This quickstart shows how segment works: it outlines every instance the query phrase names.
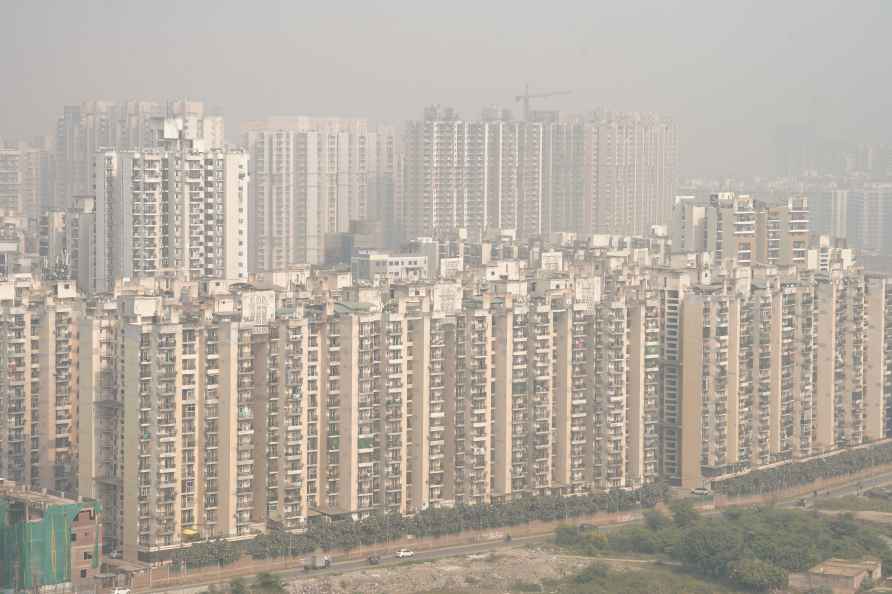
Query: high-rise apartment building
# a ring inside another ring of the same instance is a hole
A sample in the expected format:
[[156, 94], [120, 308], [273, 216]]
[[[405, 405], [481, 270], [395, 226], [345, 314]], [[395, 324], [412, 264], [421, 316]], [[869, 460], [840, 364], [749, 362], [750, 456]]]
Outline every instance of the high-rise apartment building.
[[872, 183], [855, 192], [850, 192], [849, 196], [853, 203], [851, 207], [860, 231], [860, 238], [857, 233], [858, 229], [854, 229], [855, 234], [851, 246], [872, 254], [886, 256], [892, 255], [892, 236], [887, 232], [892, 224], [892, 183]]
[[488, 220], [485, 175], [486, 164], [485, 151], [486, 126], [481, 122], [462, 121], [452, 109], [436, 106], [425, 109], [424, 120], [407, 123], [404, 140], [405, 162], [398, 214], [405, 238], [429, 237], [463, 228], [467, 230], [468, 236], [476, 240], [482, 237]]
[[725, 278], [712, 278], [709, 282], [691, 281], [680, 302], [680, 348], [671, 361], [679, 396], [672, 400], [678, 404], [677, 436], [680, 442], [672, 444], [673, 455], [664, 469], [686, 486], [698, 486], [708, 478], [779, 461], [809, 456], [819, 451], [815, 424], [815, 391], [813, 377], [815, 372], [817, 342], [814, 282], [808, 277], [788, 279], [773, 274], [770, 269], [755, 269], [751, 278], [747, 273]]
[[825, 189], [814, 192], [815, 198], [809, 200], [812, 222], [811, 229], [815, 234], [829, 235], [833, 240], [844, 240], [848, 247], [860, 250], [869, 255], [887, 256], [892, 254], [892, 240], [885, 231], [892, 222], [892, 184], [885, 182], [864, 182], [856, 184], [848, 183], [838, 189]]
[[21, 213], [20, 195], [21, 175], [19, 162], [21, 158], [20, 151], [16, 149], [0, 147], [0, 209], [10, 212]]
[[54, 159], [54, 171], [53, 206], [58, 209], [73, 207], [76, 197], [93, 195], [93, 169], [95, 154], [103, 150], [138, 150], [165, 147], [165, 138], [172, 133], [198, 143], [193, 148], [202, 150], [224, 148], [223, 117], [206, 114], [202, 102], [183, 100], [171, 101], [166, 104], [150, 101], [134, 101], [122, 102], [88, 101], [76, 106], [66, 106], [57, 123]]
[[582, 118], [561, 122], [556, 119], [543, 122], [543, 170], [542, 175], [544, 190], [545, 233], [576, 232], [585, 235], [591, 233], [591, 225], [586, 225], [586, 218], [582, 216], [588, 207], [590, 191], [590, 153], [587, 149], [591, 144], [587, 126]]
[[546, 152], [544, 123], [514, 121], [506, 114], [493, 109], [485, 110], [483, 121], [464, 121], [450, 109], [437, 106], [426, 109], [423, 122], [408, 122], [404, 143], [406, 157], [399, 213], [406, 238], [439, 236], [444, 237], [458, 229], [465, 229], [471, 238], [481, 239], [487, 229], [515, 231], [520, 237], [536, 236], [545, 232], [549, 219], [546, 200], [546, 181], [543, 163]]
[[350, 231], [350, 221], [391, 216], [396, 172], [396, 150], [393, 130], [386, 127], [370, 128], [364, 119], [292, 117], [282, 117], [245, 124], [243, 138], [251, 157], [250, 163], [252, 184], [249, 214], [253, 253], [250, 259], [252, 270], [280, 270], [297, 263], [321, 264], [325, 235]]
[[31, 143], [23, 142], [19, 144], [20, 157], [19, 161], [20, 179], [20, 207], [23, 215], [29, 221], [34, 221], [51, 202], [52, 191], [50, 154], [42, 140]]
[[157, 296], [136, 285], [94, 303], [77, 327], [80, 342], [79, 493], [103, 501], [106, 519], [104, 539], [133, 559], [182, 545], [188, 534], [232, 537], [263, 529], [270, 519], [289, 529], [302, 529], [310, 514], [363, 515], [381, 510], [407, 513], [433, 506], [492, 502], [525, 494], [582, 492], [590, 488], [634, 487], [657, 478], [656, 303], [630, 298], [594, 308], [575, 302], [572, 291], [558, 290], [527, 299], [485, 294], [445, 310], [436, 298], [410, 291], [386, 306], [300, 298], [295, 293], [237, 288], [205, 293], [194, 284], [172, 279], [158, 281]]
[[248, 248], [247, 219], [247, 155], [239, 150], [216, 150], [201, 152], [186, 149], [178, 151], [152, 150], [142, 151], [111, 151], [97, 154], [95, 158], [95, 196], [92, 247], [79, 255], [90, 259], [75, 266], [89, 270], [88, 292], [108, 292], [119, 279], [149, 277], [165, 270], [179, 272], [187, 278], [238, 278], [247, 275]]
[[594, 113], [590, 127], [590, 144], [585, 149], [590, 152], [591, 174], [589, 203], [584, 213], [588, 233], [625, 234], [645, 237], [653, 226], [669, 223], [673, 204], [678, 146], [675, 126], [670, 120], [651, 114], [622, 114], [599, 111]]
[[824, 190], [814, 192], [809, 198], [809, 209], [810, 231], [815, 235], [827, 235], [834, 239], [847, 239], [850, 235], [855, 236], [854, 228], [850, 234], [849, 225], [849, 190]]
[[707, 201], [700, 201], [693, 197], [677, 197], [672, 216], [671, 231], [672, 249], [674, 253], [709, 252], [719, 261], [729, 259], [741, 265], [760, 264], [805, 266], [809, 244], [809, 221], [808, 200], [804, 197], [792, 197], [783, 205], [769, 205], [747, 196], [726, 192], [711, 195]]
[[480, 239], [486, 230], [512, 230], [522, 238], [563, 231], [586, 233], [646, 235], [652, 225], [668, 223], [674, 194], [677, 145], [674, 124], [660, 117], [650, 115], [595, 113], [592, 118], [562, 121], [544, 116], [540, 121], [512, 121], [509, 114], [486, 110], [481, 121], [462, 120], [449, 108], [433, 107], [426, 109], [423, 121], [408, 122], [404, 145], [406, 158], [399, 214], [406, 237], [444, 236], [462, 227], [471, 239]]
[[2, 216], [19, 218], [21, 222], [21, 230], [27, 233], [25, 247], [28, 252], [37, 252], [37, 247], [34, 239], [38, 231], [37, 219], [42, 208], [46, 207], [50, 190], [49, 175], [49, 158], [48, 151], [41, 147], [38, 141], [33, 144], [25, 142], [5, 146], [0, 142], [0, 212]]
[[40, 286], [25, 275], [18, 278], [0, 282], [0, 369], [0, 413], [4, 421], [0, 425], [0, 475], [36, 489], [50, 489], [71, 494], [78, 492], [76, 471], [78, 438], [78, 327], [83, 305], [71, 283], [62, 283]]
[[[801, 460], [892, 437], [892, 325], [892, 291], [886, 276], [866, 274], [846, 250], [822, 243], [799, 260], [793, 240], [803, 224], [803, 201], [773, 208], [742, 200], [706, 207], [701, 217], [740, 231], [740, 237], [688, 253], [668, 254], [662, 235], [519, 240], [506, 233], [482, 242], [426, 239], [415, 244], [422, 256], [403, 256], [427, 271], [426, 278], [390, 273], [355, 279], [349, 270], [308, 267], [236, 277], [207, 278], [206, 270], [157, 264], [177, 254], [178, 233], [169, 234], [172, 251], [143, 258], [154, 234], [133, 231], [131, 280], [119, 279], [104, 292], [85, 297], [63, 282], [38, 283], [23, 273], [0, 283], [0, 369], [0, 411], [9, 421], [0, 428], [0, 472], [26, 484], [95, 497], [103, 505], [103, 540], [130, 559], [157, 559], [197, 537], [240, 538], [275, 527], [301, 532], [319, 514], [353, 519], [384, 512], [409, 514], [431, 507], [493, 503], [536, 494], [564, 495], [633, 488], [660, 480], [690, 488], [752, 469]], [[109, 152], [97, 164], [130, 173], [122, 184], [136, 194], [140, 228], [158, 221], [143, 223], [149, 203], [169, 201], [166, 210], [188, 217], [183, 202], [192, 198], [208, 210], [207, 190], [217, 190], [218, 153], [186, 151]], [[106, 216], [87, 199], [73, 215], [78, 236]], [[183, 195], [146, 186], [181, 179]], [[720, 258], [726, 247], [737, 258]]]

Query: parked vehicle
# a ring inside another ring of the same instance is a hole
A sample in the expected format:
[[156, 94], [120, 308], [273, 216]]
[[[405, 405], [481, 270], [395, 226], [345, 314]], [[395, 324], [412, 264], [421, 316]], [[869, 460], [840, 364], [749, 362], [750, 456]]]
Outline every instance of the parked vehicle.
[[707, 496], [711, 495], [711, 491], [705, 487], [697, 487], [691, 490], [692, 495], [701, 496]]
[[380, 556], [374, 554], [370, 554], [367, 559], [369, 564], [371, 565], [375, 565], [380, 564], [381, 560]]
[[330, 557], [326, 555], [312, 555], [304, 559], [304, 570], [308, 571], [316, 569], [322, 569], [330, 567], [331, 563]]
[[413, 557], [415, 555], [414, 551], [404, 548], [402, 548], [396, 552], [396, 558], [400, 559], [409, 558]]

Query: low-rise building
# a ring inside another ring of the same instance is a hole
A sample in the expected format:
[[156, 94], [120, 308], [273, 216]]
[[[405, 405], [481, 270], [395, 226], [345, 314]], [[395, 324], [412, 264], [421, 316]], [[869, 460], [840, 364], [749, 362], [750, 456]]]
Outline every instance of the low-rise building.
[[820, 563], [803, 573], [797, 573], [789, 575], [789, 585], [794, 591], [801, 592], [815, 591], [821, 588], [828, 588], [835, 594], [853, 594], [859, 591], [866, 582], [873, 584], [878, 583], [882, 577], [882, 563], [878, 560], [871, 559], [856, 561], [832, 558]]
[[94, 582], [100, 567], [102, 546], [100, 524], [100, 505], [95, 502], [84, 502], [49, 494], [45, 491], [34, 491], [10, 481], [0, 480], [0, 588], [12, 591], [42, 591], [46, 588], [64, 587], [75, 591], [96, 589]]

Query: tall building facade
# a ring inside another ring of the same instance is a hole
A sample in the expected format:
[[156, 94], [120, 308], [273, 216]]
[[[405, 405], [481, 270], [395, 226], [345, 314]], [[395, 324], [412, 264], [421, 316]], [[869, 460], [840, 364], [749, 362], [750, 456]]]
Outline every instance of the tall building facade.
[[709, 252], [718, 260], [730, 259], [741, 265], [759, 264], [805, 266], [810, 245], [809, 232], [809, 200], [804, 197], [789, 198], [785, 204], [769, 205], [748, 196], [725, 192], [710, 195], [709, 199], [701, 201], [689, 196], [677, 197], [673, 209], [670, 233], [673, 253]]
[[424, 120], [407, 123], [404, 140], [405, 160], [399, 215], [405, 238], [430, 237], [442, 232], [452, 232], [460, 228], [465, 229], [471, 238], [481, 239], [487, 222], [487, 205], [484, 174], [486, 160], [484, 155], [485, 123], [463, 121], [450, 108], [433, 107], [425, 109]]
[[545, 225], [544, 232], [550, 235], [561, 232], [590, 233], [591, 226], [586, 224], [586, 220], [582, 215], [586, 210], [590, 193], [590, 149], [591, 143], [584, 120], [580, 118], [572, 119], [566, 122], [561, 122], [555, 119], [543, 122], [543, 172]]
[[89, 282], [84, 289], [92, 293], [110, 291], [119, 279], [150, 277], [165, 270], [178, 272], [189, 278], [237, 278], [246, 276], [248, 259], [247, 208], [248, 193], [247, 156], [242, 150], [220, 150], [204, 152], [185, 150], [110, 151], [97, 154], [94, 161], [95, 187], [92, 245], [80, 253], [75, 268], [88, 270]]
[[182, 100], [171, 101], [166, 104], [152, 101], [133, 100], [124, 102], [88, 101], [76, 106], [66, 106], [62, 115], [57, 122], [53, 164], [53, 206], [59, 210], [73, 206], [77, 197], [93, 195], [93, 165], [96, 152], [111, 149], [124, 150], [138, 150], [162, 147], [172, 128], [180, 128], [190, 140], [202, 141], [202, 149], [224, 148], [223, 117], [207, 114], [201, 102]]
[[[519, 240], [507, 234], [478, 243], [459, 239], [418, 241], [420, 256], [401, 256], [429, 273], [365, 275], [353, 271], [306, 266], [236, 278], [156, 264], [176, 254], [178, 233], [169, 234], [174, 251], [148, 257], [156, 266], [117, 280], [108, 291], [84, 296], [69, 282], [37, 282], [25, 273], [0, 282], [0, 411], [9, 421], [0, 428], [0, 472], [28, 485], [96, 498], [103, 505], [103, 539], [129, 559], [158, 559], [196, 537], [240, 538], [277, 526], [300, 532], [318, 514], [356, 519], [383, 512], [410, 514], [432, 507], [494, 503], [536, 494], [565, 495], [632, 488], [662, 480], [689, 488], [768, 465], [799, 461], [892, 437], [892, 289], [886, 276], [865, 273], [845, 249], [826, 246], [809, 250], [801, 263], [773, 242], [775, 230], [795, 238], [804, 204], [795, 199], [776, 209], [741, 200], [708, 217], [740, 232], [733, 247], [726, 236], [710, 250], [670, 254], [663, 235]], [[213, 180], [222, 166], [207, 153], [147, 151], [103, 154], [99, 169], [124, 169], [141, 222], [159, 180]], [[78, 233], [107, 216], [86, 201], [77, 214]], [[133, 231], [143, 256], [151, 234]]]
[[591, 137], [590, 145], [591, 173], [589, 203], [584, 213], [588, 233], [624, 234], [642, 236], [649, 234], [651, 226], [669, 224], [673, 204], [678, 147], [677, 134], [674, 124], [668, 119], [648, 114], [622, 114], [599, 111], [593, 114], [590, 131]]
[[481, 121], [462, 120], [452, 109], [437, 106], [426, 109], [423, 121], [408, 122], [404, 144], [405, 166], [398, 213], [406, 237], [441, 236], [466, 228], [469, 238], [480, 239], [487, 230], [511, 230], [523, 238], [567, 231], [589, 235], [593, 233], [647, 235], [652, 225], [668, 224], [674, 196], [677, 143], [675, 127], [670, 121], [656, 116], [599, 112], [590, 117], [565, 120], [543, 116], [540, 121], [512, 121], [509, 114], [487, 109]]
[[19, 167], [20, 175], [20, 207], [23, 215], [29, 221], [35, 221], [45, 208], [50, 206], [52, 193], [50, 153], [42, 141], [32, 143], [24, 142], [19, 144], [18, 149], [20, 153]]
[[481, 239], [487, 230], [512, 230], [521, 237], [537, 236], [545, 232], [549, 221], [546, 199], [546, 180], [543, 164], [546, 152], [544, 123], [511, 121], [510, 115], [494, 109], [485, 110], [481, 121], [464, 121], [450, 109], [436, 106], [426, 109], [423, 121], [408, 122], [404, 139], [405, 165], [399, 213], [406, 238], [444, 236], [464, 228], [470, 238]]
[[21, 153], [16, 149], [0, 147], [0, 209], [10, 212], [21, 213], [21, 197], [20, 193], [21, 179], [20, 165]]
[[81, 494], [100, 499], [106, 512], [105, 540], [133, 559], [182, 545], [190, 533], [230, 538], [265, 529], [268, 520], [299, 531], [316, 512], [359, 517], [378, 511], [409, 513], [434, 506], [490, 503], [525, 494], [560, 493], [639, 486], [658, 477], [655, 302], [622, 299], [591, 311], [561, 290], [515, 304], [510, 296], [483, 296], [446, 311], [427, 295], [404, 295], [386, 308], [329, 301], [295, 302], [273, 291], [239, 290], [208, 296], [198, 309], [178, 299], [137, 293], [103, 301], [77, 325], [80, 343], [80, 452], [77, 469]]
[[38, 216], [47, 205], [50, 188], [49, 169], [50, 171], [49, 152], [41, 146], [41, 142], [38, 140], [32, 143], [24, 141], [4, 146], [0, 141], [0, 213], [5, 217], [19, 218], [21, 228], [26, 234], [25, 249], [30, 253], [37, 252], [37, 246], [34, 239], [38, 232]]
[[813, 222], [811, 228], [814, 233], [829, 235], [832, 239], [843, 240], [848, 246], [871, 255], [886, 256], [892, 254], [892, 240], [885, 231], [892, 222], [892, 184], [885, 182], [868, 182], [855, 184], [847, 184], [838, 189], [826, 189], [815, 192], [815, 198], [810, 201]]
[[35, 489], [49, 489], [71, 495], [78, 491], [76, 471], [78, 455], [78, 397], [79, 351], [78, 328], [83, 312], [83, 304], [73, 284], [61, 283], [42, 286], [26, 275], [0, 283], [0, 364], [4, 372], [0, 375], [0, 413], [5, 421], [0, 425], [0, 473], [11, 480]]
[[349, 232], [351, 221], [392, 216], [396, 169], [396, 149], [393, 129], [383, 127], [370, 129], [365, 119], [283, 117], [245, 124], [243, 138], [251, 157], [251, 209], [249, 213], [252, 242], [251, 268], [258, 271], [282, 269], [297, 263], [322, 263], [324, 243], [326, 234]]

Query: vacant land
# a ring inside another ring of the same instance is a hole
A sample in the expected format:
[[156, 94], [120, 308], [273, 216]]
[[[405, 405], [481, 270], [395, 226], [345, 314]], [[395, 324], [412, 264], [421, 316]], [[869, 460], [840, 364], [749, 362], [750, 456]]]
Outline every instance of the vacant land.
[[892, 513], [892, 491], [883, 487], [882, 489], [874, 489], [867, 491], [862, 495], [852, 495], [840, 497], [819, 498], [815, 503], [815, 507], [822, 510], [837, 511], [868, 512], [873, 512]]
[[428, 592], [439, 592], [485, 594], [508, 592], [511, 583], [541, 583], [544, 579], [559, 580], [574, 574], [586, 566], [591, 560], [580, 558], [558, 556], [543, 548], [501, 548], [497, 553], [464, 556], [424, 562], [410, 561], [394, 565], [374, 567], [361, 571], [310, 579], [298, 579], [288, 584], [289, 593], [298, 594], [384, 594], [398, 592], [408, 594]]
[[713, 583], [675, 572], [673, 568], [634, 559], [597, 560], [582, 556], [566, 554], [551, 546], [504, 548], [493, 554], [464, 556], [427, 562], [408, 562], [391, 566], [372, 567], [363, 571], [325, 577], [294, 580], [286, 585], [290, 594], [381, 594], [398, 592], [402, 594], [521, 594], [525, 593], [618, 594], [647, 592], [651, 594], [732, 594], [737, 591], [725, 589]]

